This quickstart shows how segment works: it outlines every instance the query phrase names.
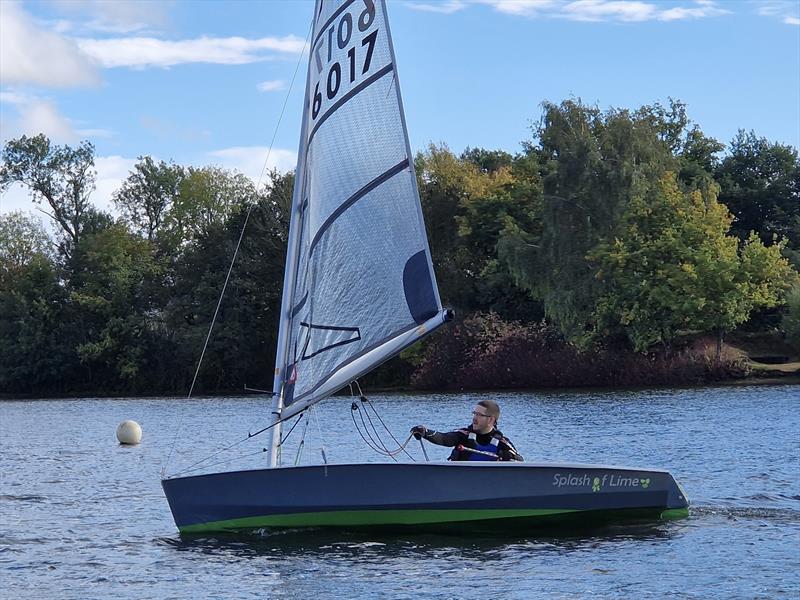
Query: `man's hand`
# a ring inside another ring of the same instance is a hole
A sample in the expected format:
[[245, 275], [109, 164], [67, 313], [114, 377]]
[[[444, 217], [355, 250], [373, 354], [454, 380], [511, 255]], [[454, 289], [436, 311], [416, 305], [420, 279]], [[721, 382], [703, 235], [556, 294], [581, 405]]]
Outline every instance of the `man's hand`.
[[419, 440], [424, 437], [428, 434], [428, 430], [425, 426], [421, 425], [417, 425], [410, 430], [415, 439]]

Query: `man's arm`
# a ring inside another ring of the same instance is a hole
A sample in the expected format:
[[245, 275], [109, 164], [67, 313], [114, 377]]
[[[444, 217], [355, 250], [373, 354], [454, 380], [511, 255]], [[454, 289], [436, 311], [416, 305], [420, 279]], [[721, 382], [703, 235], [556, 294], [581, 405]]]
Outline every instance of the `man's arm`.
[[516, 461], [523, 462], [524, 460], [523, 456], [519, 454], [511, 442], [507, 438], [502, 438], [499, 445], [499, 456], [501, 461]]
[[463, 443], [468, 438], [467, 434], [459, 430], [445, 433], [433, 431], [428, 429], [423, 426], [417, 426], [412, 429], [412, 433], [421, 435], [425, 439], [434, 444], [449, 447], [453, 447]]

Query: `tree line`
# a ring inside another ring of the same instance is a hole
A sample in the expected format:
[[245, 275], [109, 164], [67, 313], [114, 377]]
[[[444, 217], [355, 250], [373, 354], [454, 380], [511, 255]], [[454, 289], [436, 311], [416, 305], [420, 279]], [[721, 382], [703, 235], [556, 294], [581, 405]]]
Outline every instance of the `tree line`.
[[[470, 147], [458, 156], [443, 145], [431, 145], [415, 158], [421, 200], [442, 300], [459, 314], [457, 323], [406, 352], [369, 377], [373, 384], [430, 388], [657, 383], [728, 375], [731, 367], [721, 362], [724, 336], [742, 327], [778, 335], [800, 352], [800, 163], [796, 149], [741, 130], [727, 146], [705, 135], [679, 102], [605, 111], [572, 99], [544, 105], [543, 116], [518, 154]], [[187, 167], [142, 156], [113, 197], [118, 218], [94, 208], [90, 200], [95, 178], [93, 145], [56, 146], [42, 135], [11, 140], [3, 147], [0, 186], [22, 183], [55, 226], [53, 235], [29, 214], [13, 213], [0, 217], [0, 392], [11, 394], [183, 394], [191, 386], [200, 352], [206, 352], [194, 389], [208, 393], [270, 387], [294, 174], [273, 172], [261, 189], [243, 175], [215, 167]], [[216, 305], [245, 221], [247, 225], [224, 297]], [[714, 339], [715, 359], [694, 351], [703, 339]], [[216, 311], [218, 320], [206, 347], [206, 334]]]

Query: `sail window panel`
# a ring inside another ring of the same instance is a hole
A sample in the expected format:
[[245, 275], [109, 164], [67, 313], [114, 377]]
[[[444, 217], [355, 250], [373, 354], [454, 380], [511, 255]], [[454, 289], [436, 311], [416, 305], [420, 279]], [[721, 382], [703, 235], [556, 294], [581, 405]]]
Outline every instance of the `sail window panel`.
[[[295, 401], [301, 398], [344, 363], [378, 343], [417, 324], [409, 310], [403, 287], [404, 270], [409, 259], [420, 251], [424, 233], [415, 214], [401, 198], [413, 198], [412, 174], [407, 168], [367, 194], [347, 209], [346, 216], [335, 220], [321, 237], [308, 265], [308, 299], [295, 319], [293, 329], [297, 378], [294, 395]], [[307, 341], [310, 331], [314, 348], [329, 347], [325, 350], [303, 359], [303, 350], [311, 346]], [[332, 329], [315, 331], [314, 326]]]

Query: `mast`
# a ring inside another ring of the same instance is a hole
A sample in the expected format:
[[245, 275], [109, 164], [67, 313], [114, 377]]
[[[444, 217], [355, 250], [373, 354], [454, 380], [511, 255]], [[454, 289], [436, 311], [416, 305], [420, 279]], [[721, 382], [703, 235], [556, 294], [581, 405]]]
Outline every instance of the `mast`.
[[[284, 382], [286, 375], [283, 370], [287, 367], [290, 344], [290, 327], [292, 319], [291, 313], [294, 300], [294, 293], [302, 225], [302, 201], [304, 189], [305, 155], [307, 140], [307, 122], [309, 99], [310, 61], [306, 79], [301, 129], [290, 216], [290, 221], [280, 314], [273, 387], [273, 397], [269, 435], [269, 444], [268, 467], [273, 468], [279, 466], [279, 457], [278, 453], [281, 437], [280, 419], [284, 404]], [[316, 0], [313, 20], [316, 20], [320, 0]]]

